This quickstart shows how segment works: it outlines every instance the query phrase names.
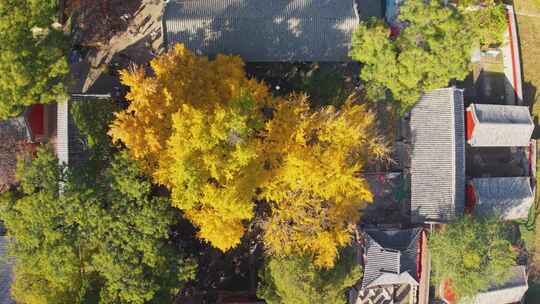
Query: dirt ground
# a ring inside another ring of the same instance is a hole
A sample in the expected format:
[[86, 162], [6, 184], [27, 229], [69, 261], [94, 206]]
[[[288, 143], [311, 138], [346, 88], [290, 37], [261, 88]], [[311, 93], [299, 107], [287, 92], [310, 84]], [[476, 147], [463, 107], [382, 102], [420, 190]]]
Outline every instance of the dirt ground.
[[106, 27], [97, 32], [89, 30], [87, 26], [80, 27], [74, 26], [72, 35], [75, 45], [79, 45], [85, 51], [81, 51], [82, 57], [78, 62], [72, 62], [72, 76], [71, 92], [105, 93], [113, 91], [113, 88], [119, 85], [115, 76], [115, 70], [126, 68], [132, 64], [145, 65], [157, 54], [164, 50], [161, 22], [162, 15], [164, 8], [164, 1], [159, 0], [99, 1], [88, 1], [85, 5], [71, 8], [70, 14], [75, 19], [74, 23], [84, 25], [89, 22], [83, 17], [95, 12], [100, 12], [104, 6], [103, 1], [108, 4], [104, 5], [108, 10], [116, 12], [114, 16], [107, 16], [106, 20], [117, 20], [101, 23]]

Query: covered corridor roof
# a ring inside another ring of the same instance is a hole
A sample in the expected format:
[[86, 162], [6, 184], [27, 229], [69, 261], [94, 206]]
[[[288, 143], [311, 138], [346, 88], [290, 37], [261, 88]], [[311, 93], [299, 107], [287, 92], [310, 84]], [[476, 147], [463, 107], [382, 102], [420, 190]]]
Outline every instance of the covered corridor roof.
[[164, 15], [164, 32], [169, 46], [182, 42], [187, 48], [199, 54], [213, 57], [220, 53], [231, 55], [238, 55], [246, 61], [258, 62], [305, 61], [349, 61], [348, 53], [353, 31], [360, 22], [353, 0], [330, 1], [326, 0], [274, 0], [270, 1], [250, 0], [173, 0], [168, 3]]
[[412, 110], [410, 119], [412, 152], [411, 157], [411, 218], [413, 223], [438, 222], [447, 222], [462, 214], [464, 210], [465, 194], [465, 147], [463, 91], [453, 88], [444, 88], [435, 90], [424, 94]]

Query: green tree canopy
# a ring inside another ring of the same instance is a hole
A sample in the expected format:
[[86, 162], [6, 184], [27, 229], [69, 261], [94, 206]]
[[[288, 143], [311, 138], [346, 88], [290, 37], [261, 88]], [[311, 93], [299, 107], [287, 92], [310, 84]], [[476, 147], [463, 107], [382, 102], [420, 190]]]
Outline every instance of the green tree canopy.
[[77, 169], [60, 168], [53, 154], [45, 150], [39, 150], [34, 160], [28, 163], [21, 163], [18, 169], [21, 186], [17, 192], [7, 192], [0, 201], [2, 216], [9, 234], [14, 240], [9, 252], [16, 257], [12, 294], [18, 302], [27, 304], [40, 303], [122, 303], [170, 303], [185, 281], [194, 277], [195, 264], [173, 245], [169, 239], [169, 228], [179, 216], [166, 199], [152, 195], [151, 184], [141, 177], [140, 169], [123, 153], [116, 154], [110, 166], [98, 175], [84, 166]]
[[415, 103], [423, 92], [447, 86], [451, 79], [463, 80], [469, 72], [470, 56], [475, 43], [489, 43], [496, 38], [500, 41], [504, 27], [504, 11], [503, 6], [492, 4], [475, 11], [443, 6], [440, 0], [407, 0], [400, 8], [398, 20], [404, 27], [396, 37], [391, 37], [389, 27], [381, 21], [371, 21], [360, 25], [353, 36], [350, 56], [363, 64], [360, 76], [365, 83], [367, 93], [370, 98], [376, 100], [388, 98], [399, 101], [403, 112], [409, 110]]
[[486, 290], [492, 284], [500, 284], [509, 278], [510, 273], [508, 269], [515, 264], [516, 255], [512, 249], [503, 225], [498, 221], [490, 219], [486, 220], [476, 219], [467, 216], [449, 225], [432, 234], [429, 243], [432, 258], [433, 280], [435, 284], [439, 284], [446, 280], [450, 279], [453, 292], [459, 297], [466, 298], [474, 295], [480, 291]]
[[26, 105], [52, 102], [65, 93], [65, 89], [62, 80], [68, 72], [68, 66], [66, 58], [67, 48], [67, 41], [62, 31], [54, 28], [52, 25], [58, 13], [56, 0], [41, 1], [37, 0], [0, 0], [0, 53], [0, 119], [12, 116], [18, 115]]
[[294, 304], [329, 303], [336, 304], [347, 303], [345, 292], [346, 288], [350, 287], [356, 283], [361, 277], [362, 273], [360, 265], [354, 260], [354, 251], [350, 248], [346, 248], [342, 252], [334, 268], [326, 270], [314, 266], [311, 258], [296, 257], [282, 258], [269, 257], [260, 273], [261, 282], [257, 293], [258, 297], [263, 299], [269, 304], [279, 304], [283, 303]]

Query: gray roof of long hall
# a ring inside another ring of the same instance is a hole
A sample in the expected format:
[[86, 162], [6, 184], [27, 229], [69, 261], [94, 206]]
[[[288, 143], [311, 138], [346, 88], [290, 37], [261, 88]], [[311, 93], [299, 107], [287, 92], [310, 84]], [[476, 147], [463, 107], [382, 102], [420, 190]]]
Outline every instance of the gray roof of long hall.
[[351, 41], [352, 33], [359, 23], [353, 0], [276, 0], [269, 1], [252, 0], [172, 0], [165, 8], [164, 23], [167, 45], [182, 43], [200, 55], [214, 56], [220, 53], [241, 56], [245, 61], [258, 62], [303, 61], [349, 61], [348, 52]]
[[[366, 229], [364, 233], [366, 244], [366, 259], [363, 279], [361, 284], [362, 288], [370, 288], [371, 283], [384, 281], [386, 283], [376, 285], [399, 284], [403, 276], [398, 276], [407, 273], [415, 280], [418, 281], [417, 272], [417, 259], [418, 239], [421, 232], [421, 228], [415, 228], [413, 229]], [[384, 276], [384, 280], [377, 280]]]
[[465, 141], [463, 91], [453, 88], [444, 88], [435, 90], [424, 94], [412, 110], [410, 122], [412, 138], [411, 171], [411, 213], [412, 221], [416, 223], [433, 222], [447, 222], [462, 214], [464, 209], [465, 193]]
[[529, 177], [492, 177], [488, 178], [476, 178], [471, 181], [476, 195], [476, 203], [474, 211], [475, 215], [487, 217], [496, 216], [504, 220], [510, 220], [525, 219], [528, 217], [529, 211], [534, 201], [534, 195], [532, 191]]

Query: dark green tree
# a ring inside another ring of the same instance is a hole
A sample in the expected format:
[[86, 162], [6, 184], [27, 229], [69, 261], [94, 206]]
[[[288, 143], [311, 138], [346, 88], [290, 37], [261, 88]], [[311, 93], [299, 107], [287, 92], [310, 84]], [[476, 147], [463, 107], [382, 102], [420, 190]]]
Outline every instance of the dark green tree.
[[67, 39], [62, 31], [53, 25], [55, 19], [58, 14], [57, 1], [53, 0], [40, 1], [36, 0], [0, 0], [0, 53], [0, 119], [20, 114], [24, 106], [39, 103], [48, 103], [64, 96], [66, 91], [62, 82], [69, 70], [66, 57], [67, 51]]
[[350, 56], [363, 64], [360, 76], [365, 84], [368, 97], [373, 100], [392, 99], [400, 102], [402, 112], [408, 111], [416, 102], [423, 92], [447, 86], [451, 79], [463, 80], [469, 72], [471, 53], [475, 44], [492, 42], [494, 38], [502, 38], [501, 16], [504, 12], [502, 6], [493, 5], [475, 11], [442, 6], [442, 1], [434, 0], [407, 0], [400, 8], [398, 19], [403, 28], [396, 37], [391, 37], [389, 27], [381, 21], [371, 21], [360, 25], [353, 35]]
[[152, 185], [143, 178], [136, 164], [128, 158], [126, 153], [117, 154], [108, 168], [98, 175], [90, 174], [84, 171], [95, 172], [84, 167], [73, 169], [59, 167], [57, 159], [49, 151], [39, 150], [34, 160], [19, 166], [20, 190], [5, 194], [0, 202], [2, 218], [10, 236], [14, 239], [10, 251], [16, 258], [12, 291], [15, 300], [28, 304], [39, 303], [141, 303], [169, 303], [187, 280], [192, 279], [196, 267], [192, 259], [188, 258], [169, 239], [169, 229], [180, 216], [166, 199], [152, 195]]
[[257, 293], [258, 297], [262, 298], [269, 304], [280, 304], [284, 303], [291, 304], [332, 303], [334, 304], [347, 303], [345, 290], [355, 284], [361, 277], [362, 273], [360, 265], [354, 260], [354, 251], [350, 248], [343, 250], [334, 268], [327, 270], [315, 267], [312, 259], [300, 257], [280, 258], [269, 257], [260, 273], [261, 282]]
[[446, 280], [450, 280], [453, 292], [460, 298], [466, 298], [486, 289], [493, 284], [499, 284], [508, 279], [511, 274], [508, 269], [516, 263], [516, 254], [512, 249], [505, 226], [493, 219], [473, 219], [470, 215], [446, 226], [440, 230], [434, 232], [429, 239], [429, 246], [432, 258], [432, 279], [435, 284], [439, 284]]

